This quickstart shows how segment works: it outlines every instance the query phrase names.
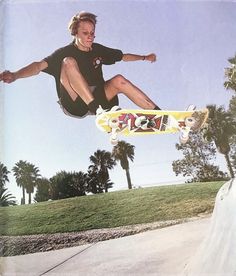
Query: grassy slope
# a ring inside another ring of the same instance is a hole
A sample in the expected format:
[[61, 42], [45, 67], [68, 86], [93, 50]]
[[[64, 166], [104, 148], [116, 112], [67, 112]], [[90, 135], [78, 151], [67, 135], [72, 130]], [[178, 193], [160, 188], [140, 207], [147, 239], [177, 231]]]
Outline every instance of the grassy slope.
[[159, 221], [191, 217], [195, 216], [200, 213], [213, 211], [215, 197], [217, 192], [224, 182], [212, 182], [208, 183], [201, 183], [159, 187], [113, 192], [105, 194], [94, 195], [74, 198], [22, 206], [0, 208], [0, 235], [22, 235], [65, 232], [78, 231], [92, 229], [107, 228], [128, 225]]

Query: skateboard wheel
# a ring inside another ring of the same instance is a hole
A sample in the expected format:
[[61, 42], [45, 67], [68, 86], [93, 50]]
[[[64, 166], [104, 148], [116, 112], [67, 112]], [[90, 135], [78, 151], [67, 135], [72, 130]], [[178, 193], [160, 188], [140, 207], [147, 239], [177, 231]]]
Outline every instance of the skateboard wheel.
[[195, 118], [191, 117], [187, 117], [185, 120], [185, 125], [188, 127], [193, 127], [196, 123], [196, 122]]
[[112, 118], [114, 119], [110, 119], [108, 125], [110, 126], [108, 127], [114, 128], [118, 128], [119, 124], [119, 122], [117, 118]]
[[188, 140], [189, 138], [188, 134], [187, 136], [180, 135], [179, 139], [181, 144], [185, 144]]
[[110, 143], [115, 146], [116, 145], [118, 144], [118, 138], [113, 136], [114, 135], [110, 136]]

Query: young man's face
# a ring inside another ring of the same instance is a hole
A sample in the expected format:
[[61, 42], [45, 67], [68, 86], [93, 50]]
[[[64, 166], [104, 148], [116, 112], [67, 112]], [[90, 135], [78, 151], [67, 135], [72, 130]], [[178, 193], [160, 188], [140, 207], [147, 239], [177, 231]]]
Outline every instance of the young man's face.
[[93, 42], [95, 37], [95, 28], [93, 24], [90, 22], [86, 21], [84, 22], [80, 22], [76, 36], [76, 37], [81, 45], [87, 48], [91, 48]]

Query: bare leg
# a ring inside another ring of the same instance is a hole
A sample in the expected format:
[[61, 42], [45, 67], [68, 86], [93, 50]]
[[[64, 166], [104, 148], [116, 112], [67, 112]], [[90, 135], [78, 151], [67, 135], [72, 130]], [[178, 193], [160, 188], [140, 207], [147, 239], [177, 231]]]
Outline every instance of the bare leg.
[[79, 68], [76, 62], [73, 58], [69, 57], [68, 57], [63, 60], [61, 72], [60, 80], [62, 84], [69, 94], [74, 102], [79, 95], [87, 105], [90, 103], [94, 100], [94, 98], [92, 94], [86, 81], [80, 72]]
[[109, 101], [116, 95], [120, 93], [122, 93], [127, 96], [130, 100], [138, 106], [143, 109], [153, 109], [157, 107], [157, 105], [142, 91], [128, 80], [126, 79], [121, 75], [117, 75], [105, 83], [105, 90], [106, 96]]
[[[68, 57], [63, 60], [60, 79], [61, 82], [74, 102], [79, 95], [84, 102], [88, 105], [94, 101], [94, 98], [86, 81], [82, 75], [78, 66], [74, 58]], [[117, 75], [111, 79], [106, 82], [104, 87], [107, 99], [109, 101], [115, 96], [120, 93], [122, 93], [128, 97], [134, 103], [141, 108], [146, 109], [153, 109], [157, 107], [157, 105], [143, 92], [137, 87], [130, 82], [121, 75]]]

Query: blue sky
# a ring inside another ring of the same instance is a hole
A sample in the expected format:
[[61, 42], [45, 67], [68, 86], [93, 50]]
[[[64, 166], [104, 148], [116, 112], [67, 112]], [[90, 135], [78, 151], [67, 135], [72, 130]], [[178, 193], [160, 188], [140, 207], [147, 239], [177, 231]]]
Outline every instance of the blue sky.
[[[41, 60], [58, 48], [70, 43], [72, 38], [67, 30], [68, 22], [73, 15], [83, 10], [95, 13], [98, 17], [95, 41], [110, 47], [119, 48], [125, 53], [149, 54], [153, 52], [157, 54], [157, 62], [152, 64], [143, 61], [133, 62], [120, 62], [111, 66], [104, 66], [104, 76], [106, 80], [117, 74], [122, 74], [149, 95], [162, 109], [184, 110], [191, 102], [200, 108], [210, 104], [223, 105], [227, 108], [232, 94], [224, 89], [224, 68], [228, 66], [227, 59], [235, 55], [236, 35], [235, 23], [236, 13], [236, 3], [220, 1], [125, 1], [80, 1], [18, 1], [2, 1], [1, 9], [5, 9], [3, 24], [0, 25], [4, 46], [4, 62], [0, 64], [0, 71], [7, 69], [13, 71], [34, 61]], [[50, 177], [60, 170], [86, 172], [89, 165], [89, 157], [98, 149], [112, 150], [108, 137], [97, 129], [93, 117], [80, 120], [65, 116], [58, 107], [54, 79], [44, 72], [37, 76], [19, 80], [10, 85], [0, 84], [3, 115], [1, 119], [3, 142], [1, 153], [1, 161], [11, 170], [15, 163], [21, 160], [26, 160], [38, 166], [43, 177]], [[179, 139], [177, 134], [123, 138], [135, 146], [135, 158], [130, 170], [134, 186], [147, 186], [160, 183], [176, 183], [185, 180], [181, 177], [175, 177], [171, 165], [172, 161], [181, 157], [181, 153], [174, 148]], [[125, 189], [127, 185], [124, 171], [118, 165], [110, 174], [115, 189]], [[11, 182], [7, 187], [20, 200], [21, 193], [11, 176]], [[120, 106], [124, 108], [137, 108], [128, 100], [121, 95]], [[218, 155], [217, 162], [225, 170], [225, 164], [223, 158]]]

